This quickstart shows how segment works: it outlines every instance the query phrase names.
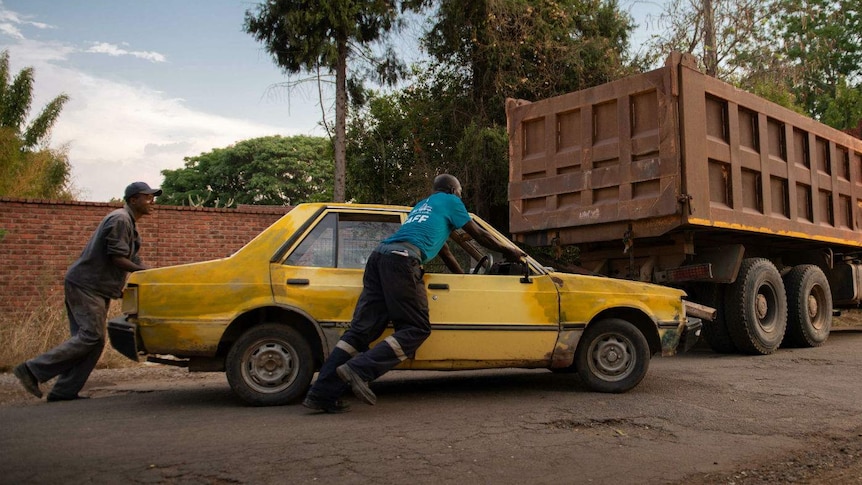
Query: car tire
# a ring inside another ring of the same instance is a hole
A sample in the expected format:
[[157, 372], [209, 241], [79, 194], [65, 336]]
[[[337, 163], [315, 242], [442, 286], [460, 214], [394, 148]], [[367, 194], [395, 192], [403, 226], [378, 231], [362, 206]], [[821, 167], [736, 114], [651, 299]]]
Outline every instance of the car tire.
[[596, 322], [588, 325], [579, 343], [575, 358], [578, 373], [590, 390], [609, 393], [620, 393], [628, 391], [638, 385], [647, 374], [651, 353], [647, 340], [640, 330], [631, 323], [621, 319], [612, 318]]
[[787, 301], [784, 285], [780, 274], [776, 268], [769, 260], [762, 258], [749, 258], [742, 261], [736, 281], [729, 285], [725, 293], [726, 320], [731, 337], [739, 350], [744, 353], [766, 355], [773, 353], [777, 350], [783, 339], [787, 323]]
[[833, 306], [829, 282], [821, 269], [814, 265], [800, 265], [795, 267], [783, 277], [786, 290], [788, 310], [788, 322], [782, 346], [799, 347], [814, 347], [822, 345], [828, 338], [831, 328]]
[[287, 404], [297, 400], [306, 393], [314, 372], [311, 350], [307, 341], [295, 330], [285, 325], [272, 323], [267, 323], [253, 327], [242, 334], [229, 351], [226, 362], [226, 377], [233, 391], [245, 402], [254, 406], [270, 406]]

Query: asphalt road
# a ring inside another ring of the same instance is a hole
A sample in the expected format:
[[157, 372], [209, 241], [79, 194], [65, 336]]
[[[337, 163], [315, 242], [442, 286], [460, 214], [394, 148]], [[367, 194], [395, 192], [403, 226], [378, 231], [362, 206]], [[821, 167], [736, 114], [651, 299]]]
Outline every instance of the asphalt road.
[[812, 349], [783, 349], [771, 356], [758, 357], [715, 354], [702, 348], [678, 357], [653, 359], [647, 378], [634, 390], [620, 396], [588, 392], [577, 376], [538, 370], [514, 370], [471, 372], [393, 372], [372, 385], [380, 400], [373, 408], [352, 399], [353, 411], [342, 415], [315, 414], [299, 406], [256, 408], [242, 406], [220, 374], [188, 374], [185, 370], [159, 367], [96, 371], [84, 392], [93, 399], [49, 404], [22, 393], [11, 374], [0, 375], [0, 483], [169, 483], [173, 484], [270, 483], [409, 483], [413, 484], [706, 483], [862, 483], [862, 329], [835, 330], [824, 347]]

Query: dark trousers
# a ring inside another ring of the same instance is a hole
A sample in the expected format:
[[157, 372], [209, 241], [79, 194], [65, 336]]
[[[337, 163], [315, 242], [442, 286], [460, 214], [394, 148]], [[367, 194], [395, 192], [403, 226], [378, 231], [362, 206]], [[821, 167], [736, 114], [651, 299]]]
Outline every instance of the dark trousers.
[[[363, 277], [363, 289], [354, 312], [350, 327], [342, 337], [322, 367], [309, 393], [320, 399], [335, 399], [345, 391], [347, 386], [336, 374], [335, 369], [346, 362], [363, 380], [372, 381], [405, 360], [414, 356], [417, 349], [431, 333], [428, 309], [427, 295], [422, 277], [422, 270], [418, 258], [398, 254], [404, 250], [396, 244], [382, 245], [369, 257]], [[370, 343], [379, 338], [391, 320], [394, 327], [394, 334], [369, 349]]]
[[65, 281], [65, 303], [70, 325], [70, 338], [56, 347], [26, 362], [27, 366], [39, 382], [45, 382], [56, 376], [60, 376], [49, 394], [61, 398], [70, 398], [76, 396], [83, 387], [99, 359], [105, 344], [106, 320], [110, 300]]

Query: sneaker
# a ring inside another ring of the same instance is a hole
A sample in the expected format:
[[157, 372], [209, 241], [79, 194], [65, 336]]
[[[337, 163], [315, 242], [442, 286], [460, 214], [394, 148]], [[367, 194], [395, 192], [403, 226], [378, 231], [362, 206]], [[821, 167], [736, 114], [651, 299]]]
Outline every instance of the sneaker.
[[375, 405], [377, 400], [376, 396], [365, 381], [351, 368], [347, 364], [343, 364], [336, 369], [337, 375], [344, 381], [350, 385], [353, 392], [360, 400], [370, 405]]
[[43, 394], [39, 386], [39, 382], [26, 365], [25, 363], [21, 363], [13, 369], [14, 375], [18, 378], [22, 385], [26, 390], [37, 398], [41, 398]]
[[68, 401], [86, 399], [90, 398], [87, 396], [76, 395], [71, 397], [59, 396], [53, 394], [49, 394], [46, 398], [47, 402], [53, 402]]
[[308, 394], [301, 404], [306, 408], [327, 413], [342, 413], [350, 411], [350, 406], [342, 401], [340, 398], [333, 401], [327, 401], [316, 398]]

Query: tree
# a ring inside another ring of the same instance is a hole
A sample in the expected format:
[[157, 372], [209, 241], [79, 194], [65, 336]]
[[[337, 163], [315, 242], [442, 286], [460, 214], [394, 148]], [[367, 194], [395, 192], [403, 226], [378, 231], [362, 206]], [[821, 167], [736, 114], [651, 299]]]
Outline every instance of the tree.
[[774, 0], [672, 0], [665, 4], [664, 11], [655, 22], [655, 33], [648, 42], [649, 56], [655, 64], [663, 62], [672, 51], [689, 53], [699, 60], [707, 74], [729, 82], [745, 80], [752, 72], [766, 71], [766, 66], [777, 67], [772, 60], [774, 51], [771, 32], [766, 28], [770, 20], [776, 14], [777, 4]]
[[185, 168], [161, 171], [164, 177], [163, 194], [157, 200], [159, 204], [223, 207], [241, 204], [274, 205], [293, 205], [304, 202], [332, 200], [332, 167], [331, 146], [327, 138], [300, 136], [290, 137], [270, 136], [242, 141], [228, 147], [213, 150], [194, 157], [185, 157]]
[[372, 94], [370, 104], [351, 118], [350, 170], [353, 194], [358, 201], [372, 201], [376, 197], [408, 204], [416, 201], [410, 194], [427, 194], [431, 179], [443, 170], [458, 177], [464, 188], [464, 200], [468, 207], [500, 228], [507, 227], [508, 146], [506, 128], [505, 101], [507, 97], [539, 99], [606, 82], [628, 72], [625, 52], [632, 23], [614, 1], [484, 0], [465, 2], [454, 0], [419, 0], [405, 3], [408, 8], [434, 10], [428, 31], [421, 41], [431, 60], [420, 67], [411, 85], [397, 93]]
[[794, 75], [786, 79], [793, 93], [810, 116], [840, 129], [855, 127], [862, 116], [862, 111], [847, 111], [848, 103], [857, 106], [862, 88], [862, 7], [858, 0], [779, 0], [780, 10], [772, 25], [781, 41], [780, 50], [794, 70]]
[[0, 55], [0, 195], [19, 197], [71, 199], [73, 190], [70, 184], [70, 167], [66, 148], [52, 149], [47, 146], [50, 131], [59, 116], [63, 106], [69, 99], [67, 95], [61, 94], [49, 102], [35, 118], [27, 123], [33, 97], [34, 69], [30, 67], [24, 68], [10, 82], [9, 53], [5, 49]]
[[[351, 59], [361, 55], [368, 59], [375, 58], [366, 47], [378, 41], [396, 25], [396, 0], [268, 0], [258, 6], [256, 12], [246, 11], [245, 30], [259, 41], [263, 42], [277, 64], [288, 74], [304, 72], [316, 73], [319, 78], [321, 70], [335, 73], [336, 99], [336, 114], [334, 143], [335, 153], [335, 176], [334, 201], [345, 201], [346, 128], [348, 84], [347, 65]], [[384, 82], [394, 82], [399, 71], [399, 64], [395, 58], [394, 51], [389, 49], [384, 61], [375, 62], [377, 78]]]

